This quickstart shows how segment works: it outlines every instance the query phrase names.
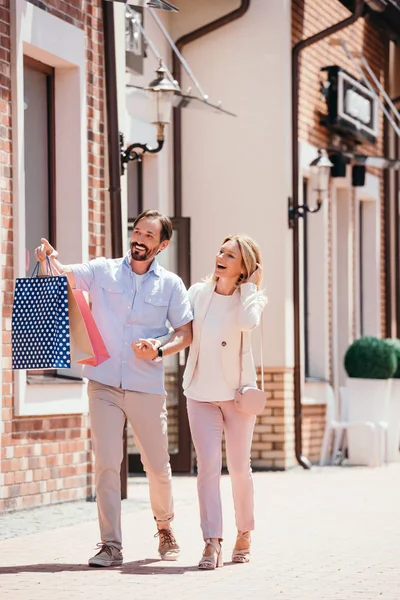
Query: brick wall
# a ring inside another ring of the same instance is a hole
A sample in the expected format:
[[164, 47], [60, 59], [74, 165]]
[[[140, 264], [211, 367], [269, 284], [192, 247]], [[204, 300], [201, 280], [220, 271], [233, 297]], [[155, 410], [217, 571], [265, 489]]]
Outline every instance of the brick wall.
[[309, 404], [303, 405], [302, 410], [303, 415], [302, 424], [303, 455], [307, 457], [314, 464], [319, 463], [320, 456], [323, 437], [325, 429], [325, 422], [326, 404], [321, 404]]
[[293, 405], [294, 391], [293, 370], [288, 368], [264, 368], [264, 382], [268, 400], [263, 414], [257, 417], [252, 447], [251, 457], [253, 467], [258, 468], [283, 469], [289, 468], [296, 464], [294, 446], [294, 424]]
[[[326, 114], [325, 102], [320, 98], [319, 84], [321, 77], [320, 69], [325, 66], [338, 64], [359, 80], [359, 74], [341, 47], [332, 45], [330, 40], [341, 38], [346, 42], [353, 52], [358, 50], [362, 51], [377, 78], [384, 84], [384, 39], [381, 33], [362, 17], [353, 25], [333, 36], [315, 44], [302, 52], [300, 62], [300, 94], [299, 117], [299, 139], [321, 148], [326, 147], [328, 140], [328, 130], [320, 124], [320, 114]], [[322, 3], [318, 0], [292, 0], [292, 34], [293, 44], [314, 34], [348, 17], [350, 13], [338, 0], [326, 0]], [[361, 153], [382, 155], [383, 151], [383, 120], [380, 118], [380, 137], [376, 145], [365, 143], [360, 149]]]
[[[13, 378], [11, 368], [11, 316], [14, 282], [13, 259], [13, 243], [11, 113], [10, 46], [10, 0], [2, 0], [0, 8], [0, 187], [2, 261], [1, 270], [3, 310], [2, 321], [3, 363], [1, 469], [0, 511], [87, 497], [93, 493], [91, 448], [89, 438], [88, 420], [86, 416], [63, 416], [39, 418], [15, 418], [13, 411]], [[87, 80], [88, 152], [89, 178], [88, 184], [89, 204], [89, 253], [91, 258], [105, 254], [105, 234], [104, 125], [105, 121], [102, 20], [101, 0], [31, 0], [32, 4], [84, 30], [86, 36]]]

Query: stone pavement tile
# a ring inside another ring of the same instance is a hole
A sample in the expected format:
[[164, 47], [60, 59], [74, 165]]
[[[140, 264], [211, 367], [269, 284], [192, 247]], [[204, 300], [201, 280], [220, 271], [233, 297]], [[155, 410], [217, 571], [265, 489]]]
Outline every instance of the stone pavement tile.
[[[97, 522], [91, 519], [74, 525], [38, 531], [33, 534], [0, 541], [0, 597], [15, 600], [52, 600], [55, 595], [62, 600], [78, 598], [101, 600], [112, 597], [145, 600], [159, 596], [161, 600], [209, 600], [227, 598], [231, 600], [385, 600], [400, 600], [400, 525], [398, 517], [400, 497], [400, 466], [396, 465], [381, 469], [316, 468], [309, 472], [295, 470], [285, 473], [255, 473], [257, 529], [253, 537], [253, 557], [248, 565], [230, 565], [230, 552], [235, 539], [234, 516], [228, 476], [222, 478], [222, 494], [226, 535], [223, 543], [225, 567], [212, 572], [201, 572], [196, 568], [203, 546], [199, 524], [195, 479], [190, 477], [174, 477], [176, 505], [175, 531], [182, 548], [181, 559], [176, 564], [158, 561], [154, 525], [149, 509], [124, 513], [123, 522], [125, 564], [120, 568], [104, 570], [90, 569], [86, 566], [87, 559], [94, 551], [98, 535]], [[145, 495], [142, 487], [136, 494], [143, 499]]]

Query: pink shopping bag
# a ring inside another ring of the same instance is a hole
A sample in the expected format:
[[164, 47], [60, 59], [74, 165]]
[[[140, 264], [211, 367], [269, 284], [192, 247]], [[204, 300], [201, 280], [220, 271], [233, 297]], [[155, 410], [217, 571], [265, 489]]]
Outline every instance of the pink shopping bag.
[[110, 358], [109, 354], [84, 295], [81, 290], [73, 289], [69, 286], [68, 292], [69, 294], [68, 302], [70, 318], [71, 344], [73, 361], [80, 364], [94, 366], [98, 366]]

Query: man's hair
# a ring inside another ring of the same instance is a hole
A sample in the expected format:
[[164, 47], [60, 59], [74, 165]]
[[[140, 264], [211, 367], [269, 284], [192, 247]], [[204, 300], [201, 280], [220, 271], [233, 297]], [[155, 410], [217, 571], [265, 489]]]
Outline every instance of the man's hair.
[[145, 218], [153, 219], [157, 219], [160, 221], [161, 225], [160, 241], [170, 240], [172, 236], [173, 231], [173, 227], [170, 218], [165, 215], [154, 209], [150, 209], [142, 212], [136, 218], [133, 224], [133, 230], [139, 222], [139, 221]]

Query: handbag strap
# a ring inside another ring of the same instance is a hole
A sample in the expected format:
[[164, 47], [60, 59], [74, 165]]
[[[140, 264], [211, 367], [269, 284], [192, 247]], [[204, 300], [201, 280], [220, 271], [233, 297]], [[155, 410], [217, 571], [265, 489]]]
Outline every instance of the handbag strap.
[[[261, 388], [263, 392], [265, 391], [264, 386], [264, 376], [263, 345], [263, 327], [264, 323], [263, 318], [263, 312], [261, 315], [260, 325], [261, 329], [260, 346], [261, 370]], [[243, 332], [241, 332], [240, 353], [240, 365], [239, 386], [239, 390], [242, 385], [242, 380], [243, 358]]]

